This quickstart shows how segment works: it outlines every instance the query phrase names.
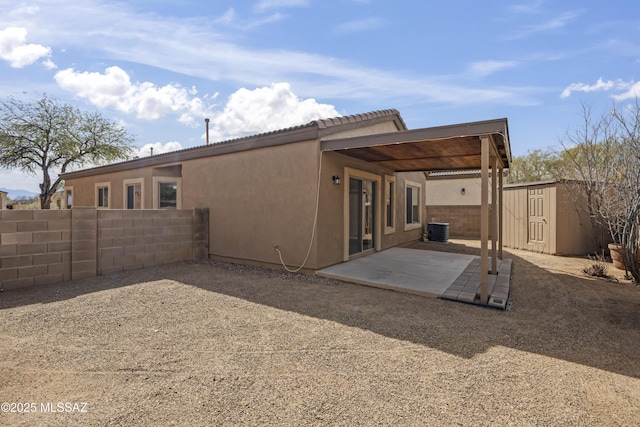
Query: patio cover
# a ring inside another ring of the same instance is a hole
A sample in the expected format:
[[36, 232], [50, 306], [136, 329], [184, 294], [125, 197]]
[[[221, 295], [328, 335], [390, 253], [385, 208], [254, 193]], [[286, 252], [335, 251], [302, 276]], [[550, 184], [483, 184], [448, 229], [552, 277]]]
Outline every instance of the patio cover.
[[492, 233], [491, 266], [497, 266], [497, 258], [502, 258], [502, 209], [492, 209], [489, 216], [489, 189], [490, 181], [492, 186], [491, 199], [492, 206], [502, 206], [503, 194], [502, 171], [510, 166], [511, 156], [507, 118], [493, 120], [364, 136], [326, 140], [321, 142], [321, 151], [333, 151], [365, 161], [397, 172], [481, 169], [481, 303], [486, 304], [488, 300], [489, 249], [488, 251], [489, 228], [499, 231]]

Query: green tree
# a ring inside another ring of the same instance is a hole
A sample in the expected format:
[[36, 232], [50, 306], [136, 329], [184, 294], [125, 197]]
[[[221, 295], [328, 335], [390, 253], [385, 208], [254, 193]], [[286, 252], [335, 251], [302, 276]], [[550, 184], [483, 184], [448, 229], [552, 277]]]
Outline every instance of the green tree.
[[[40, 191], [41, 209], [50, 209], [51, 198], [61, 183], [59, 174], [69, 171], [71, 167], [79, 167], [89, 165], [97, 165], [128, 158], [133, 154], [133, 138], [122, 128], [113, 122], [104, 118], [97, 112], [85, 112], [44, 95], [40, 99], [27, 101], [18, 100], [12, 97], [0, 101], [0, 167], [19, 169], [27, 173], [41, 176]], [[54, 180], [51, 175], [56, 175]]]
[[549, 150], [535, 149], [537, 150], [530, 151], [525, 155], [514, 157], [509, 169], [508, 183], [523, 183], [560, 178], [561, 172], [560, 157], [555, 153]]

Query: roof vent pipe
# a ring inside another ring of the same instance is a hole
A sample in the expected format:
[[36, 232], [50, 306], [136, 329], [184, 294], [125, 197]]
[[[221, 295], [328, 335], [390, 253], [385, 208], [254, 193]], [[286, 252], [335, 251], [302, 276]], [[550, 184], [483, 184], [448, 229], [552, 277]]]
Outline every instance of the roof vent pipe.
[[153, 156], [153, 147], [150, 147], [150, 156]]
[[209, 118], [205, 118], [206, 130], [206, 145], [209, 145]]

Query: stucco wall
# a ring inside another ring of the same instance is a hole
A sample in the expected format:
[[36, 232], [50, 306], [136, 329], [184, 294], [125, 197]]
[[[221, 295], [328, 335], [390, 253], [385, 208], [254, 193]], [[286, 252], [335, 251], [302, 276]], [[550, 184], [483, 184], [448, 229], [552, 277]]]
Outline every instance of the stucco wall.
[[396, 124], [392, 121], [387, 121], [385, 122], [367, 126], [363, 122], [363, 126], [347, 131], [337, 133], [323, 137], [323, 140], [328, 140], [340, 138], [353, 137], [359, 136], [372, 135], [384, 133], [394, 132], [398, 131]]
[[106, 182], [110, 182], [110, 204], [109, 209], [124, 209], [125, 194], [124, 185], [125, 180], [134, 180], [139, 179], [143, 180], [142, 193], [142, 201], [144, 209], [151, 209], [155, 208], [152, 202], [152, 176], [154, 173], [154, 168], [148, 167], [114, 173], [104, 174], [74, 179], [69, 179], [65, 181], [65, 190], [72, 189], [73, 193], [73, 206], [82, 207], [95, 207], [96, 184]]
[[[405, 184], [407, 180], [422, 185], [422, 200], [424, 200], [424, 187], [425, 177], [422, 172], [402, 173], [395, 174], [389, 170], [372, 166], [366, 162], [344, 155], [326, 151], [323, 155], [323, 166], [321, 184], [321, 200], [318, 221], [317, 246], [323, 249], [318, 253], [316, 264], [321, 267], [334, 264], [344, 261], [344, 235], [349, 231], [345, 229], [345, 209], [349, 209], [344, 202], [349, 183], [345, 179], [345, 169], [348, 168], [377, 176], [380, 183], [377, 190], [378, 207], [376, 214], [378, 236], [381, 250], [412, 241], [420, 239], [422, 234], [422, 228], [408, 231], [404, 231], [405, 205]], [[384, 190], [385, 176], [395, 178], [395, 232], [388, 234], [384, 233]], [[333, 184], [332, 179], [333, 175], [341, 177], [341, 183], [337, 185]], [[424, 225], [424, 203], [422, 203], [422, 222]]]
[[[66, 188], [73, 188], [74, 206], [95, 206], [96, 183], [110, 182], [110, 208], [124, 208], [124, 180], [139, 179], [143, 181], [144, 209], [153, 208], [154, 176], [179, 176], [181, 208], [188, 209], [198, 207], [209, 207], [210, 257], [221, 259], [280, 264], [280, 258], [273, 245], [278, 246], [287, 265], [298, 267], [305, 261], [311, 239], [316, 208], [317, 182], [321, 155], [323, 167], [320, 183], [320, 202], [314, 240], [305, 268], [316, 269], [344, 261], [344, 218], [345, 183], [334, 185], [331, 178], [334, 174], [343, 178], [347, 167], [375, 174], [380, 177], [378, 223], [383, 223], [384, 176], [394, 176], [392, 171], [373, 167], [365, 162], [332, 152], [320, 154], [320, 141], [314, 139], [205, 157], [186, 160], [163, 168], [150, 166], [127, 171], [66, 180]], [[377, 248], [383, 249], [421, 238], [422, 228], [404, 231], [405, 179], [416, 182], [422, 186], [422, 223], [424, 223], [424, 173], [397, 174], [395, 206], [396, 232], [389, 235], [379, 231]], [[363, 126], [330, 136], [335, 138], [366, 135], [398, 130], [394, 122]]]
[[[426, 182], [426, 202], [427, 206], [481, 206], [481, 177], [469, 177], [463, 178], [453, 177], [439, 178], [429, 178]], [[490, 183], [489, 192], [489, 200], [491, 200], [492, 187]]]
[[[279, 264], [279, 260], [273, 244], [278, 244], [286, 258], [286, 262], [295, 265], [301, 264], [306, 254], [311, 234], [315, 210], [317, 170], [319, 151], [317, 140], [246, 151], [220, 156], [198, 159], [183, 163], [183, 207], [196, 205], [210, 207], [211, 256]], [[310, 259], [316, 258], [312, 252]]]

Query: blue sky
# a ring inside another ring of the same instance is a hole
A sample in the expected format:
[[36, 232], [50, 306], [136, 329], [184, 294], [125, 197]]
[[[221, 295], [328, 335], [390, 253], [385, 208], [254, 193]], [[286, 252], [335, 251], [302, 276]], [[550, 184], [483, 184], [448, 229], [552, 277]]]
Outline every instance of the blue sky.
[[[122, 123], [135, 137], [141, 155], [147, 155], [152, 145], [155, 153], [204, 144], [204, 117], [211, 118], [211, 140], [221, 140], [301, 124], [317, 118], [398, 108], [410, 129], [508, 117], [513, 154], [520, 155], [534, 149], [555, 146], [566, 130], [579, 124], [582, 103], [606, 110], [614, 102], [630, 102], [640, 91], [640, 1], [479, 1], [295, 0], [215, 1], [166, 0], [162, 2], [89, 0], [21, 0], [0, 3], [0, 97], [37, 97], [44, 93]], [[37, 191], [38, 180], [14, 171], [0, 170], [0, 186]]]

